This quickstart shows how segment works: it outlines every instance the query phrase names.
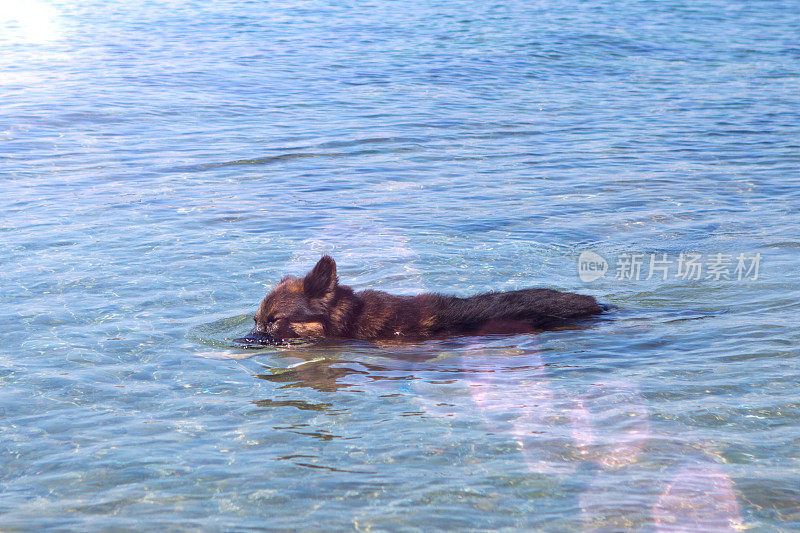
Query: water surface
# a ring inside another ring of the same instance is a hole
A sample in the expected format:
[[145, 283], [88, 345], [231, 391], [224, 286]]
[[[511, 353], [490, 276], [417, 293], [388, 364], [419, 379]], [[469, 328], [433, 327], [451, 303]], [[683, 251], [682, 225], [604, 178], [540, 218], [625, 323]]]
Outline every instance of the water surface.
[[[800, 416], [797, 319], [800, 216], [800, 48], [800, 6], [790, 1], [746, 2], [360, 2], [124, 2], [11, 0], [0, 14], [0, 302], [0, 528], [17, 530], [324, 528], [347, 529], [739, 530], [790, 531], [800, 528]], [[542, 286], [585, 292], [620, 308], [586, 327], [526, 336], [472, 337], [402, 345], [335, 343], [246, 352], [228, 342], [246, 331], [260, 297], [286, 273], [303, 274], [323, 252], [335, 255], [342, 283], [408, 295], [430, 290], [459, 294]], [[578, 274], [578, 255], [589, 250], [608, 262], [605, 277], [586, 282]], [[702, 275], [677, 276], [679, 254], [701, 254]], [[735, 271], [738, 255], [759, 259], [759, 274]], [[726, 277], [708, 270], [718, 253], [730, 258]], [[631, 254], [642, 254], [639, 275], [624, 268]]]

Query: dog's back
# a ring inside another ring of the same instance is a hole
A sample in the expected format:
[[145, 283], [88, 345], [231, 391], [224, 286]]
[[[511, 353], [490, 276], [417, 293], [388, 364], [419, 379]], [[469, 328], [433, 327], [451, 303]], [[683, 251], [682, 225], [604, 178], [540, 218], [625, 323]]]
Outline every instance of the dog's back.
[[357, 338], [420, 338], [452, 334], [522, 333], [544, 329], [602, 313], [604, 309], [590, 296], [561, 292], [549, 289], [526, 289], [506, 292], [491, 292], [465, 298], [438, 294], [424, 294], [417, 296], [397, 296], [378, 291], [364, 291], [354, 294], [363, 304], [362, 312], [353, 323], [353, 335]]
[[448, 329], [478, 328], [491, 321], [519, 321], [528, 323], [537, 328], [542, 328], [572, 320], [599, 314], [604, 310], [593, 297], [549, 289], [535, 288], [503, 292], [490, 292], [466, 298], [445, 297], [440, 313], [440, 319], [443, 326]]

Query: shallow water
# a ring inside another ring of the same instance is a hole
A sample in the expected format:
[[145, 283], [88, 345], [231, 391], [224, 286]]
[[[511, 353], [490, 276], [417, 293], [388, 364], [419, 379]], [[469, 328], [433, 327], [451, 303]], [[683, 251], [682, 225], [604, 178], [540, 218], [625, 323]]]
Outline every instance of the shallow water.
[[[247, 528], [643, 530], [794, 530], [800, 528], [800, 411], [797, 320], [800, 243], [800, 48], [800, 6], [795, 2], [473, 2], [263, 3], [241, 1], [119, 3], [9, 0], [0, 15], [0, 289], [0, 484], [0, 526], [4, 529], [243, 529]], [[584, 327], [534, 335], [458, 338], [405, 345], [328, 343], [253, 351], [239, 349], [228, 340], [247, 331], [258, 300], [284, 273], [302, 274], [324, 252], [336, 256], [342, 283], [408, 294], [429, 290], [466, 295], [480, 291], [545, 286], [584, 292], [620, 308]], [[588, 260], [608, 270], [589, 282]], [[689, 253], [699, 253], [700, 274], [688, 267]]]

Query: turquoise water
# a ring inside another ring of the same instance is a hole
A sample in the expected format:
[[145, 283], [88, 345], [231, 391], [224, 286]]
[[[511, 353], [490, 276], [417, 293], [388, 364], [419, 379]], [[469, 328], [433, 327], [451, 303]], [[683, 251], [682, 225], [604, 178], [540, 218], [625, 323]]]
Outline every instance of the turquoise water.
[[[0, 529], [157, 530], [283, 528], [380, 530], [493, 529], [684, 531], [790, 531], [800, 528], [800, 378], [797, 325], [800, 252], [800, 4], [788, 1], [376, 2], [124, 2], [7, 0], [0, 12], [0, 450]], [[335, 256], [343, 284], [407, 294], [434, 290], [464, 295], [486, 290], [544, 286], [589, 293], [620, 308], [588, 326], [536, 335], [460, 338], [407, 345], [328, 343], [253, 351], [239, 349], [228, 340], [248, 331], [257, 302], [283, 274], [305, 272], [323, 252]]]

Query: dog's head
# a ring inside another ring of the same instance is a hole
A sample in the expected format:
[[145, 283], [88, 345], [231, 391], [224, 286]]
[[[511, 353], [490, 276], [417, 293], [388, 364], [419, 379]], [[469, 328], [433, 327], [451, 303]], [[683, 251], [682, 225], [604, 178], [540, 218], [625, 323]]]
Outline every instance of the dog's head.
[[262, 301], [254, 317], [255, 326], [246, 338], [237, 340], [247, 343], [268, 343], [279, 342], [285, 339], [308, 338], [318, 338], [326, 336], [331, 326], [331, 307], [335, 299], [338, 283], [335, 260], [325, 254], [304, 278], [289, 276], [282, 279], [277, 285]]

